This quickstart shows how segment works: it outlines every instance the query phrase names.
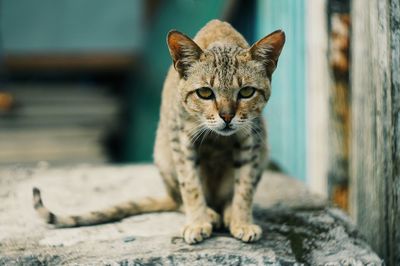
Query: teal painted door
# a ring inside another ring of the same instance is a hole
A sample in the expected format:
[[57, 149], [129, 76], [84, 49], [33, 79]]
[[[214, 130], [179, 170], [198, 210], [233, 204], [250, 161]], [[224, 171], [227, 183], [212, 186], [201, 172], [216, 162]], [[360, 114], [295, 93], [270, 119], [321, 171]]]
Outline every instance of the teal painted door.
[[270, 158], [275, 162], [287, 173], [304, 181], [306, 170], [306, 134], [305, 102], [306, 64], [305, 57], [306, 53], [305, 44], [305, 0], [259, 0], [257, 6], [257, 37], [260, 38], [277, 29], [281, 29], [285, 31], [286, 35], [286, 43], [279, 60], [278, 67], [273, 75], [272, 86], [272, 94], [269, 102], [265, 110], [265, 114], [269, 134]]
[[176, 29], [192, 37], [196, 34], [196, 32], [210, 20], [216, 18], [220, 18], [224, 8], [228, 2], [221, 0], [174, 0], [172, 1], [162, 1], [162, 6], [153, 21], [144, 41], [144, 47], [143, 56], [140, 69], [135, 74], [135, 78], [132, 82], [129, 95], [130, 103], [130, 109], [129, 134], [126, 142], [124, 158], [127, 161], [143, 161], [147, 162], [152, 160], [153, 145], [156, 134], [156, 130], [159, 117], [159, 109], [161, 98], [161, 92], [164, 80], [168, 69], [172, 62], [168, 50], [166, 43], [166, 34], [172, 29]]

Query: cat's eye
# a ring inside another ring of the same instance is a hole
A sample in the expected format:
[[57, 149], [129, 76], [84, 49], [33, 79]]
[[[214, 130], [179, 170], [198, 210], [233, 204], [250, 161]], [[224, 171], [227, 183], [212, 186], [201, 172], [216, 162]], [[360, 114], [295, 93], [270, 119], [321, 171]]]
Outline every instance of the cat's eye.
[[212, 90], [210, 88], [206, 87], [203, 87], [198, 89], [197, 88], [196, 93], [198, 96], [199, 97], [203, 99], [212, 99], [214, 98], [214, 94]]
[[243, 87], [239, 92], [239, 98], [249, 98], [253, 96], [256, 90], [254, 87], [246, 86], [247, 87]]

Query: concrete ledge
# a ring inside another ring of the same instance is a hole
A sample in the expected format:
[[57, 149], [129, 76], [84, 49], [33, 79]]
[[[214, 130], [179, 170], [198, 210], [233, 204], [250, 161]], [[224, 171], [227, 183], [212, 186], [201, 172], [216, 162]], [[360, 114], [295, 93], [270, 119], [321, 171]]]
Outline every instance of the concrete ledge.
[[35, 214], [32, 207], [31, 189], [34, 185], [42, 189], [43, 198], [48, 207], [58, 213], [79, 213], [108, 206], [121, 201], [151, 195], [163, 195], [164, 191], [157, 170], [152, 165], [124, 166], [95, 166], [85, 165], [67, 168], [48, 168], [45, 164], [34, 168], [10, 168], [0, 171], [0, 265], [80, 264], [159, 265], [297, 265], [301, 264], [324, 265], [382, 265], [381, 260], [364, 242], [346, 216], [339, 210], [326, 207], [323, 199], [309, 193], [300, 182], [276, 173], [265, 172], [257, 192], [255, 214], [256, 222], [264, 228], [263, 238], [255, 244], [246, 244], [234, 239], [226, 232], [215, 232], [211, 238], [198, 245], [187, 245], [180, 237], [180, 229], [184, 222], [184, 215], [177, 213], [163, 213], [139, 215], [125, 219], [120, 222], [96, 226], [66, 229], [56, 229], [44, 224]]

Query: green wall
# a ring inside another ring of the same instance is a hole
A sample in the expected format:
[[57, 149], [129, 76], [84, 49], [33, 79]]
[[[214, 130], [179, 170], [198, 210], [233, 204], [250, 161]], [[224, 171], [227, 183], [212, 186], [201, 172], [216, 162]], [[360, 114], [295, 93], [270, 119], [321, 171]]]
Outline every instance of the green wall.
[[120, 0], [116, 1], [102, 0], [1, 0], [0, 4], [0, 31], [2, 35], [3, 47], [6, 53], [66, 52], [83, 51], [128, 51], [139, 48], [143, 39], [142, 17], [144, 1], [140, 0]]

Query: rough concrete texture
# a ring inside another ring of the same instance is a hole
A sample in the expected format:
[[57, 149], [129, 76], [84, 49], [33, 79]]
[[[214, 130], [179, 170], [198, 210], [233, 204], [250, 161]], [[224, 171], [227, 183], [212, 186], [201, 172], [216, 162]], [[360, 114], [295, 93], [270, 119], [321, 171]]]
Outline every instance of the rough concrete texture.
[[138, 198], [148, 195], [160, 195], [165, 193], [157, 170], [152, 165], [128, 166], [96, 166], [84, 165], [75, 167], [54, 169], [42, 164], [35, 168], [9, 168], [0, 171], [0, 265], [86, 264], [99, 265], [105, 264], [112, 265], [302, 265], [381, 265], [381, 260], [371, 250], [360, 237], [345, 215], [339, 210], [326, 207], [323, 199], [309, 193], [300, 182], [276, 173], [266, 172], [257, 191], [255, 212], [256, 222], [264, 228], [263, 238], [255, 244], [246, 244], [234, 239], [226, 232], [215, 232], [211, 238], [200, 244], [188, 246], [180, 237], [180, 229], [184, 222], [184, 215], [177, 213], [168, 213], [146, 214], [127, 218], [119, 222], [102, 225], [67, 229], [55, 229], [41, 221], [32, 208], [31, 187], [36, 186], [42, 189], [43, 202], [58, 214], [81, 213], [133, 198]]

